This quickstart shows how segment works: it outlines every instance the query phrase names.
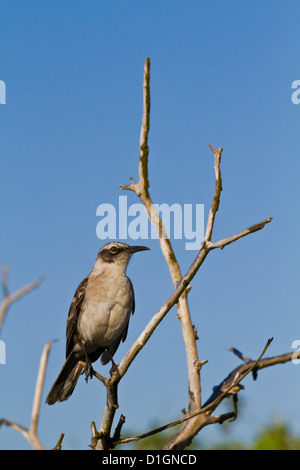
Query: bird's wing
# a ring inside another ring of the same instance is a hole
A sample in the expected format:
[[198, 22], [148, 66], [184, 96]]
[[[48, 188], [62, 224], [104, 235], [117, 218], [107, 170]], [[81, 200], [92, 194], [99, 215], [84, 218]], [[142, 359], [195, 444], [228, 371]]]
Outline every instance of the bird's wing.
[[73, 348], [73, 338], [77, 323], [78, 319], [82, 306], [85, 297], [86, 285], [87, 285], [88, 277], [86, 277], [78, 286], [75, 293], [69, 310], [66, 328], [66, 356], [67, 358]]
[[135, 311], [135, 296], [133, 286], [131, 281], [129, 278], [132, 294], [132, 313], [131, 311], [132, 315], [133, 315]]
[[[131, 281], [129, 278], [130, 284], [132, 295], [132, 301], [131, 314], [133, 315], [135, 311], [135, 296], [133, 286]], [[119, 343], [120, 342], [122, 338], [122, 342], [124, 342], [126, 340], [129, 324], [129, 319], [128, 322], [121, 335]]]

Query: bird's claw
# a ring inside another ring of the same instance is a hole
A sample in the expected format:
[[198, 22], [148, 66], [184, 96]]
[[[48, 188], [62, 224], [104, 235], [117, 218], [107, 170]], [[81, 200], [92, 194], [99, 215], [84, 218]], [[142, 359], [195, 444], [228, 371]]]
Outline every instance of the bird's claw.
[[86, 369], [85, 373], [86, 377], [85, 375], [85, 380], [87, 383], [89, 378], [92, 379], [94, 374], [94, 370], [91, 364], [92, 363], [88, 363], [87, 369]]
[[85, 366], [81, 373], [81, 375], [85, 374], [85, 380], [87, 384], [89, 377], [91, 380], [94, 374], [94, 370], [90, 361], [86, 361], [85, 364]]
[[92, 379], [94, 374], [94, 370], [92, 366], [92, 363], [89, 357], [86, 345], [86, 343], [83, 343], [85, 355], [85, 366], [83, 370], [82, 374], [85, 373], [85, 380], [87, 384], [89, 378]]

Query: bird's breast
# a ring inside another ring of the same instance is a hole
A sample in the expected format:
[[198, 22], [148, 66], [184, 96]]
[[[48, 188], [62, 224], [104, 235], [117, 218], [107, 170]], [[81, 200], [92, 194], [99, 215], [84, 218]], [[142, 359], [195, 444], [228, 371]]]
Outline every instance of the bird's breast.
[[127, 277], [123, 276], [123, 278], [117, 280], [112, 278], [103, 279], [103, 276], [99, 276], [94, 279], [90, 278], [86, 288], [85, 298], [78, 323], [77, 331], [80, 338], [86, 343], [89, 352], [99, 347], [107, 347], [120, 337], [128, 323], [133, 304], [133, 293], [130, 281]]

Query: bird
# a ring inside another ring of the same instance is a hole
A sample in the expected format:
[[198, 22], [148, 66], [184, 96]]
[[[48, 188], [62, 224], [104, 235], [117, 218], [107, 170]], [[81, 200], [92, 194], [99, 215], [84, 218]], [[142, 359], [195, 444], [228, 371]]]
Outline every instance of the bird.
[[76, 289], [68, 314], [66, 329], [66, 359], [58, 376], [50, 390], [45, 402], [50, 405], [67, 400], [72, 394], [79, 377], [76, 373], [79, 360], [85, 362], [86, 381], [93, 376], [93, 369], [91, 364], [98, 360], [101, 355], [101, 364], [105, 365], [111, 361], [114, 367], [113, 357], [117, 350], [121, 341], [125, 341], [128, 330], [130, 316], [135, 310], [135, 297], [132, 282], [126, 275], [126, 271], [130, 258], [134, 253], [151, 249], [144, 246], [132, 246], [115, 241], [105, 244], [99, 251], [95, 263], [89, 275], [83, 279]]

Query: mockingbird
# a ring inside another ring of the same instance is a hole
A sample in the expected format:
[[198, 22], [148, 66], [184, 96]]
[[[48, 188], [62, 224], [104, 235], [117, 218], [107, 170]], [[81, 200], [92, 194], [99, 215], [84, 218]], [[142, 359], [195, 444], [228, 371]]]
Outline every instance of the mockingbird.
[[126, 339], [129, 322], [130, 314], [134, 312], [135, 306], [134, 291], [131, 281], [126, 275], [126, 269], [132, 254], [139, 251], [150, 250], [143, 246], [131, 246], [118, 242], [110, 242], [102, 247], [99, 252], [95, 263], [91, 272], [78, 286], [69, 310], [66, 329], [66, 360], [46, 399], [46, 403], [51, 405], [59, 401], [64, 401], [72, 394], [78, 379], [76, 372], [78, 361], [84, 361], [86, 365], [86, 380], [93, 375], [91, 364], [101, 356], [101, 362], [104, 366], [110, 361], [117, 350], [120, 342]]

